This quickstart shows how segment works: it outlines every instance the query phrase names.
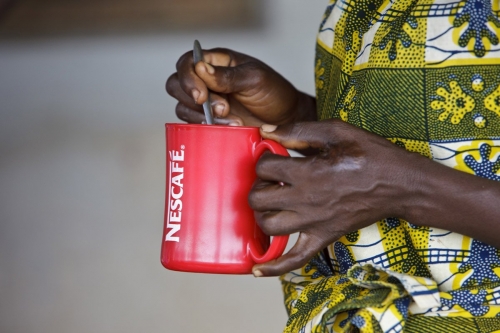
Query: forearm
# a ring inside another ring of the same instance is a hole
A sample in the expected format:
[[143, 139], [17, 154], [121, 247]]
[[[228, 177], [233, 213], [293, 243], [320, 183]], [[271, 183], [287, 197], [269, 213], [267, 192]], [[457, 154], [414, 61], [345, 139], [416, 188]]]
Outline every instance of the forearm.
[[500, 248], [500, 182], [483, 178], [453, 169], [424, 158], [418, 159], [418, 171], [414, 171], [412, 178], [414, 183], [412, 195], [408, 196], [409, 200], [406, 211], [407, 218], [411, 223], [444, 229], [466, 235]]
[[312, 121], [317, 121], [316, 103], [316, 99], [314, 97], [300, 91], [299, 94], [296, 113], [297, 117], [293, 122]]

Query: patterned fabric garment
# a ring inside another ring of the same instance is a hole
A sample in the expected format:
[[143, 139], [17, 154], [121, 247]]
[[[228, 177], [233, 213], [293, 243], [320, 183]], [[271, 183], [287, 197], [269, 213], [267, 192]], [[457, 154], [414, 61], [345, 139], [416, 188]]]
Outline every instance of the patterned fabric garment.
[[[493, 180], [500, 180], [500, 48], [499, 0], [339, 0], [331, 1], [325, 13], [317, 39], [316, 74], [316, 88], [319, 119], [335, 117], [380, 135], [410, 151], [417, 152], [449, 167]], [[304, 267], [281, 277], [289, 319], [284, 332], [500, 332], [500, 250], [460, 234], [429, 227], [420, 227], [398, 218], [387, 218], [361, 230], [346, 235], [319, 254]], [[479, 217], [472, 223], [482, 223]]]

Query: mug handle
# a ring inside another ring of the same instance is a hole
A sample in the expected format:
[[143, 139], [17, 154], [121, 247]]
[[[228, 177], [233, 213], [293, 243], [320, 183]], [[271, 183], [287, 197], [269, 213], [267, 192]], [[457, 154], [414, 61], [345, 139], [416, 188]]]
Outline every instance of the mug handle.
[[[263, 263], [269, 261], [278, 257], [283, 254], [287, 244], [290, 235], [281, 235], [279, 236], [274, 236], [271, 241], [269, 247], [266, 252], [262, 254], [262, 250], [259, 250], [257, 245], [253, 241], [249, 245], [249, 253], [252, 259], [256, 263]], [[276, 142], [271, 140], [263, 140], [256, 145], [254, 149], [254, 156], [258, 158], [267, 150], [271, 151], [272, 153], [285, 156], [289, 156], [288, 151], [283, 146]]]

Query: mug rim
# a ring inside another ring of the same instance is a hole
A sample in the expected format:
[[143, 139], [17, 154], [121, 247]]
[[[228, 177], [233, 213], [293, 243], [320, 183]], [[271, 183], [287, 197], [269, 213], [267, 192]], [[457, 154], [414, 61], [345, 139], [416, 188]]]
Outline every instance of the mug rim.
[[185, 127], [190, 128], [203, 128], [224, 129], [237, 129], [241, 130], [256, 129], [260, 129], [260, 127], [254, 126], [234, 126], [222, 125], [214, 124], [210, 125], [206, 124], [198, 124], [178, 123], [165, 123], [165, 126]]

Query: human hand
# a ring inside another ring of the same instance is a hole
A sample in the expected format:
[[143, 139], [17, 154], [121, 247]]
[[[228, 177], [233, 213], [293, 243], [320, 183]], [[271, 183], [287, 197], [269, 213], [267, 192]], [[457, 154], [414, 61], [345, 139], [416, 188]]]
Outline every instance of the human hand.
[[[329, 121], [299, 123], [276, 127], [269, 125], [261, 126], [261, 133], [264, 138], [274, 140], [291, 149], [302, 149], [313, 148], [319, 150], [318, 154], [303, 158], [295, 158], [266, 154], [261, 157], [256, 168], [258, 178], [249, 196], [249, 204], [255, 210], [256, 220], [263, 231], [270, 235], [282, 235], [300, 232], [298, 240], [291, 250], [283, 256], [269, 262], [254, 266], [254, 276], [270, 276], [279, 275], [301, 267], [326, 246], [348, 233], [367, 226], [381, 219], [394, 216], [405, 218], [405, 208], [410, 201], [410, 194], [418, 176], [418, 172], [414, 172], [417, 159], [426, 159], [418, 154], [412, 154], [381, 137], [338, 120]], [[285, 184], [280, 186], [279, 181]]]
[[225, 124], [239, 126], [259, 126], [264, 123], [277, 124], [283, 124], [300, 120], [311, 119], [310, 115], [314, 113], [314, 105], [311, 101], [312, 97], [308, 96], [294, 88], [289, 82], [271, 68], [262, 62], [254, 58], [228, 49], [217, 48], [203, 51], [204, 59], [194, 66], [192, 52], [188, 52], [181, 56], [176, 65], [177, 71], [168, 78], [166, 85], [167, 92], [177, 100], [176, 113], [179, 118], [190, 123], [202, 123], [205, 119], [203, 112], [202, 105], [207, 99], [210, 90], [211, 103], [216, 124]]

